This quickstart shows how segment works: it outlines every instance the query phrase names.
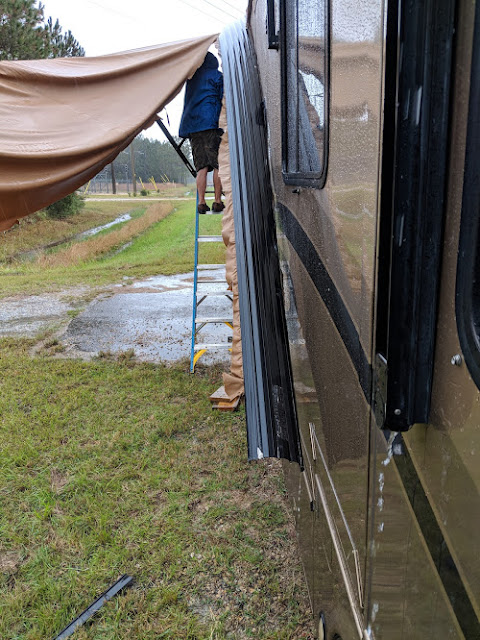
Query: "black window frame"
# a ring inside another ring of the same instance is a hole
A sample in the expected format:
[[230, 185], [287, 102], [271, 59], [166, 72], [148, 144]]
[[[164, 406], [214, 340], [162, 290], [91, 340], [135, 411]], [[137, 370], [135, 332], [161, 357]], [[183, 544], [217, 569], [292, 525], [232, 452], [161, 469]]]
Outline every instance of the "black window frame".
[[268, 46], [269, 49], [278, 50], [280, 45], [279, 33], [277, 30], [277, 18], [275, 10], [279, 0], [267, 0], [267, 24]]
[[414, 423], [428, 423], [430, 411], [440, 279], [450, 151], [451, 84], [453, 74], [456, 15], [456, 0], [428, 0], [418, 3], [412, 1], [398, 7], [399, 13], [390, 16], [387, 33], [387, 71], [392, 72], [394, 63], [397, 70], [396, 86], [389, 86], [389, 75], [386, 79], [386, 104], [382, 177], [382, 201], [380, 217], [380, 242], [378, 283], [376, 341], [377, 357], [375, 377], [379, 427], [393, 431], [407, 431]]
[[282, 111], [281, 115], [282, 143], [282, 176], [285, 184], [290, 185], [321, 189], [325, 186], [327, 176], [329, 149], [330, 86], [331, 32], [330, 0], [323, 0], [325, 7], [325, 75], [324, 89], [325, 95], [324, 134], [323, 154], [319, 158], [321, 162], [321, 172], [287, 171], [288, 138], [288, 131], [287, 92], [288, 88], [287, 71], [287, 39], [288, 35], [287, 22], [287, 3], [292, 1], [296, 4], [299, 0], [280, 0], [280, 39], [281, 61], [281, 97]]

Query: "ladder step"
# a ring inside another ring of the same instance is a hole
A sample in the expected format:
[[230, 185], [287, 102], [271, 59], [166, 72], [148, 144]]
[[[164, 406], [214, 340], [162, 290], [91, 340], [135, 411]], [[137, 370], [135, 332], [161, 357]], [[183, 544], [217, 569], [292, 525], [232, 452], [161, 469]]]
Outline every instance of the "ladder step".
[[199, 296], [206, 296], [204, 297], [211, 296], [232, 296], [233, 294], [231, 290], [226, 290], [215, 292], [208, 292], [198, 291], [197, 289], [196, 295]]
[[198, 242], [223, 242], [223, 240], [222, 236], [214, 235], [201, 235], [203, 236], [198, 236]]
[[211, 317], [207, 318], [196, 318], [195, 320], [195, 324], [206, 323], [233, 323], [233, 319], [230, 317]]
[[231, 343], [212, 343], [210, 344], [196, 344], [194, 348], [196, 352], [197, 351], [205, 349], [213, 348], [222, 349], [231, 349], [232, 347]]
[[197, 270], [211, 270], [221, 268], [219, 267], [225, 268], [225, 264], [217, 263], [215, 264], [197, 264]]

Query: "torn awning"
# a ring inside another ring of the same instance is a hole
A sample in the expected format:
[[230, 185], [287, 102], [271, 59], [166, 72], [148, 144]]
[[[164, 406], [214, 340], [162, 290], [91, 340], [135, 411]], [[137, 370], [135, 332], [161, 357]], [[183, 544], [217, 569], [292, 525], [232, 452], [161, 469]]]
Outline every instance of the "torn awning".
[[20, 218], [36, 211], [62, 198], [84, 184], [115, 158], [141, 131], [152, 124], [158, 112], [176, 96], [185, 82], [202, 63], [209, 47], [215, 42], [217, 35], [202, 37], [105, 56], [88, 58], [65, 58], [29, 61], [0, 62], [0, 230], [8, 229]]

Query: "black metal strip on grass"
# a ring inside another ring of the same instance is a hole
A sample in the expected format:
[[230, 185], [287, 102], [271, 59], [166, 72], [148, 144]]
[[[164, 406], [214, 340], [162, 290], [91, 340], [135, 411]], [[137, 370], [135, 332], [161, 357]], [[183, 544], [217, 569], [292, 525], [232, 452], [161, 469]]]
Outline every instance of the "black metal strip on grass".
[[116, 595], [122, 590], [131, 585], [133, 581], [133, 577], [124, 574], [108, 589], [101, 595], [86, 609], [74, 620], [57, 635], [53, 640], [63, 640], [69, 637], [81, 626], [97, 612], [105, 603]]

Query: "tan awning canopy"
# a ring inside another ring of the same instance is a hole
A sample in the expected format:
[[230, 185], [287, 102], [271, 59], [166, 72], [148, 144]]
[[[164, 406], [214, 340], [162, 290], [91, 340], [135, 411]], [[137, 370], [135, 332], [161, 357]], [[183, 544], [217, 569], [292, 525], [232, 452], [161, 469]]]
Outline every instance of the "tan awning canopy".
[[215, 42], [217, 34], [107, 56], [88, 58], [66, 58], [45, 60], [0, 62], [0, 230], [8, 229], [20, 218], [36, 211], [62, 198], [84, 184], [115, 158], [141, 131], [152, 124], [157, 113], [176, 96], [184, 83], [202, 63], [209, 47]]

